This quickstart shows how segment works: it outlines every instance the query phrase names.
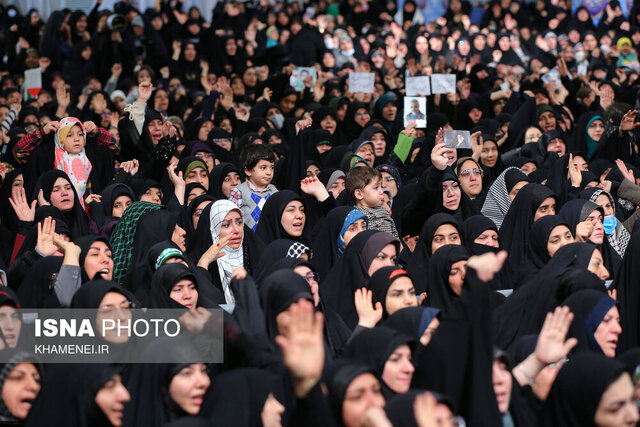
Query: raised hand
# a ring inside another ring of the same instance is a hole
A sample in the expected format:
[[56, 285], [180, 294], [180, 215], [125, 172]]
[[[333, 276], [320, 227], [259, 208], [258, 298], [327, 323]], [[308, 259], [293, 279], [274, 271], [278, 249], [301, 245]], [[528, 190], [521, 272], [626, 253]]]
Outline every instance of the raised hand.
[[310, 118], [306, 118], [308, 119], [304, 119], [297, 121], [295, 125], [296, 135], [298, 135], [300, 131], [306, 128], [311, 127], [313, 120]]
[[580, 171], [578, 169], [573, 163], [573, 156], [571, 153], [570, 156], [568, 166], [569, 178], [570, 176], [571, 183], [573, 187], [580, 187], [582, 180], [582, 175]]
[[617, 159], [615, 162], [624, 178], [627, 179], [633, 183], [636, 183], [633, 171], [628, 169], [625, 164], [621, 159]]
[[229, 235], [222, 238], [217, 242], [209, 247], [203, 254], [200, 258], [198, 262], [198, 266], [208, 269], [209, 265], [214, 261], [224, 256], [225, 254], [222, 250], [227, 244], [230, 239], [231, 235]]
[[186, 312], [181, 315], [178, 320], [190, 331], [196, 334], [201, 333], [212, 314], [210, 311], [203, 307], [199, 307], [197, 308], [192, 308]]
[[40, 253], [44, 256], [49, 256], [53, 255], [58, 251], [57, 247], [54, 243], [53, 237], [54, 239], [55, 227], [56, 221], [51, 218], [53, 217], [46, 217], [43, 223], [37, 222], [37, 240], [36, 247]]
[[152, 83], [148, 81], [143, 81], [145, 82], [141, 82], [138, 86], [138, 97], [137, 102], [142, 102], [146, 103], [148, 101], [151, 96], [153, 87]]
[[64, 84], [59, 84], [56, 89], [56, 98], [58, 106], [61, 110], [65, 112], [70, 103], [70, 95], [66, 88]]
[[102, 196], [98, 194], [91, 194], [85, 198], [85, 205], [87, 205], [93, 202], [100, 202]]
[[482, 281], [485, 282], [492, 280], [496, 274], [500, 271], [507, 257], [507, 251], [501, 251], [496, 254], [490, 252], [480, 255], [471, 256], [468, 260], [467, 264], [467, 268], [473, 268], [476, 272], [477, 277]]
[[330, 196], [324, 185], [317, 177], [307, 177], [302, 180], [300, 184], [301, 190], [306, 194], [308, 194], [314, 197], [319, 201], [324, 201]]
[[83, 125], [87, 134], [94, 135], [97, 131], [97, 127], [95, 123], [91, 121], [87, 121], [83, 123]]
[[470, 135], [471, 144], [473, 153], [472, 156], [476, 161], [479, 161], [480, 159], [481, 154], [483, 145], [483, 138], [481, 137], [482, 131], [478, 131]]
[[49, 121], [43, 128], [43, 132], [45, 135], [54, 132], [54, 133], [59, 129], [60, 125], [58, 121]]
[[313, 302], [302, 300], [292, 304], [278, 322], [278, 327], [280, 334], [275, 339], [282, 352], [285, 365], [293, 378], [296, 397], [304, 398], [321, 378], [324, 365], [325, 349], [324, 351], [323, 329], [324, 317], [321, 312], [314, 312]]
[[574, 316], [566, 305], [561, 307], [557, 307], [553, 313], [547, 313], [543, 326], [539, 334], [534, 354], [538, 361], [546, 365], [557, 362], [566, 356], [577, 343], [577, 338], [570, 338], [565, 341], [566, 336]]
[[38, 194], [38, 199], [37, 197], [38, 205], [39, 206], [49, 206], [50, 204], [44, 197], [43, 190], [41, 189]]
[[413, 406], [415, 420], [418, 427], [434, 427], [440, 425], [435, 416], [436, 411], [437, 401], [431, 392], [424, 392], [416, 396]]
[[23, 187], [14, 187], [12, 190], [12, 196], [9, 201], [16, 214], [17, 218], [21, 221], [28, 222], [32, 222], [35, 217], [35, 210], [37, 202], [35, 199], [30, 206], [27, 200], [25, 191]]
[[436, 142], [432, 150], [431, 155], [431, 161], [434, 167], [439, 170], [445, 170], [447, 166], [448, 160], [446, 154], [449, 149], [445, 147], [443, 132], [442, 128], [440, 128], [436, 136]]
[[576, 235], [575, 240], [578, 242], [587, 242], [593, 231], [594, 227], [590, 221], [586, 220], [581, 222], [577, 224], [576, 229]]
[[358, 316], [358, 325], [368, 328], [373, 328], [382, 319], [383, 313], [383, 308], [381, 303], [377, 302], [374, 309], [372, 301], [373, 298], [372, 291], [365, 288], [361, 288], [356, 290], [354, 294], [354, 303]]
[[640, 125], [640, 123], [636, 123], [635, 120], [639, 110], [631, 110], [626, 113], [621, 120], [619, 129], [621, 136], [623, 132], [630, 131], [634, 129]]

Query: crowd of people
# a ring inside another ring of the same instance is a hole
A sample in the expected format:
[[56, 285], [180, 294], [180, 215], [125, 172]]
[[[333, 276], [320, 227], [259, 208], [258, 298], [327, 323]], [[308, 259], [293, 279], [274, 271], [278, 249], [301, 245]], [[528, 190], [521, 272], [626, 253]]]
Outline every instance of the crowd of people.
[[[182, 0], [159, 1], [145, 11], [124, 0], [108, 11], [98, 0], [89, 13], [58, 9], [45, 18], [34, 8], [23, 15], [16, 7], [0, 5], [0, 356], [0, 424], [35, 426], [299, 426], [632, 426], [640, 422], [640, 267], [633, 262], [640, 256], [640, 156], [638, 150], [640, 131], [640, 5], [609, 1], [598, 15], [562, 0], [468, 2], [449, 0], [435, 17], [435, 2], [362, 0], [293, 2], [217, 2], [210, 22]], [[130, 363], [48, 364], [37, 358], [24, 335], [31, 326], [17, 309], [96, 308], [102, 317], [139, 308], [180, 309], [180, 321], [202, 344], [213, 340], [214, 308], [223, 312], [224, 362], [210, 364], [193, 341], [167, 347], [161, 340], [139, 343], [103, 336]], [[403, 111], [408, 77], [454, 74], [456, 91], [426, 96], [427, 112]], [[374, 73], [372, 93], [350, 92], [350, 73]], [[447, 130], [469, 131], [471, 148], [452, 148], [443, 138]], [[135, 363], [143, 352], [203, 363]], [[426, 127], [403, 123], [403, 117], [419, 114]], [[298, 87], [291, 78], [297, 67], [306, 67]], [[41, 87], [24, 77], [40, 69]]]

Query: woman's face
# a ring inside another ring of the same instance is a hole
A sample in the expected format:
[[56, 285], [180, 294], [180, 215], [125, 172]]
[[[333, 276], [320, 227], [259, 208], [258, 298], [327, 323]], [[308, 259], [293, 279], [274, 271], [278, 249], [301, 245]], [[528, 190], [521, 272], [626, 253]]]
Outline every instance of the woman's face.
[[420, 342], [423, 346], [427, 346], [435, 333], [440, 324], [439, 318], [435, 317], [434, 317], [425, 330], [420, 338]]
[[199, 129], [198, 134], [198, 140], [201, 141], [207, 141], [207, 140], [209, 133], [214, 126], [213, 122], [209, 120], [205, 120]]
[[384, 156], [386, 149], [386, 140], [384, 136], [381, 132], [378, 132], [371, 136], [370, 140], [373, 142], [374, 146], [374, 152], [376, 157], [380, 157]]
[[250, 67], [245, 70], [245, 71], [243, 75], [243, 82], [246, 86], [251, 88], [255, 87], [258, 81], [258, 76], [255, 68], [254, 67]]
[[525, 144], [532, 143], [536, 143], [542, 135], [542, 132], [536, 127], [530, 127], [526, 130], [525, 135]]
[[10, 305], [5, 305], [0, 308], [0, 330], [8, 347], [13, 349], [18, 343], [22, 322], [21, 314], [16, 309], [16, 308]]
[[345, 180], [342, 176], [333, 183], [329, 189], [332, 193], [335, 198], [345, 189]]
[[211, 383], [206, 364], [192, 364], [179, 371], [171, 380], [169, 387], [169, 394], [172, 399], [176, 403], [189, 415], [197, 415], [200, 411], [203, 401], [203, 397]]
[[304, 265], [299, 265], [294, 268], [294, 272], [303, 277], [307, 282], [309, 284], [314, 301], [314, 306], [317, 306], [319, 301], [319, 284], [317, 279], [318, 277], [308, 266]]
[[431, 254], [433, 254], [441, 247], [450, 244], [460, 245], [462, 244], [459, 231], [454, 225], [450, 224], [441, 224], [436, 230], [433, 236], [431, 247]]
[[186, 251], [186, 231], [177, 224], [176, 224], [172, 233], [171, 241], [176, 244], [181, 251]]
[[114, 427], [118, 427], [122, 425], [124, 405], [131, 400], [129, 392], [123, 384], [120, 374], [117, 374], [108, 380], [98, 392], [95, 397], [95, 402], [100, 408], [106, 416], [109, 421]]
[[2, 399], [5, 405], [11, 414], [17, 418], [22, 420], [26, 418], [41, 387], [41, 380], [39, 372], [32, 363], [19, 363], [14, 367], [5, 380], [2, 390]]
[[322, 119], [320, 123], [320, 127], [325, 130], [329, 131], [332, 135], [334, 133], [337, 127], [337, 123], [333, 116], [332, 115], [328, 115]]
[[12, 188], [23, 188], [24, 186], [24, 179], [23, 174], [18, 174], [14, 179], [13, 183], [12, 184]]
[[590, 236], [589, 237], [589, 241], [597, 245], [603, 244], [604, 238], [603, 217], [599, 210], [593, 210], [585, 220], [592, 224], [593, 228]]
[[383, 171], [381, 171], [381, 180], [382, 188], [384, 189], [388, 189], [391, 193], [392, 197], [396, 196], [398, 192], [397, 183], [395, 179], [390, 173]]
[[240, 175], [236, 172], [229, 172], [225, 177], [221, 186], [222, 192], [226, 198], [228, 197], [233, 188], [234, 188], [241, 183]]
[[357, 109], [354, 115], [354, 121], [360, 126], [364, 128], [369, 121], [370, 119], [370, 115], [367, 109], [365, 108], [360, 108], [358, 109]]
[[317, 177], [320, 172], [320, 170], [317, 165], [313, 164], [311, 164], [307, 167], [306, 172], [306, 176], [309, 177]]
[[70, 211], [74, 206], [74, 190], [70, 182], [65, 179], [66, 178], [58, 177], [55, 182], [50, 196], [50, 203], [61, 211], [66, 212]]
[[367, 230], [367, 224], [364, 218], [360, 218], [349, 225], [347, 229], [344, 234], [343, 239], [345, 242], [345, 248], [351, 240], [358, 234], [363, 231]]
[[183, 279], [176, 283], [172, 288], [170, 292], [170, 298], [189, 309], [197, 307], [198, 295], [198, 291], [194, 282], [188, 279]]
[[140, 201], [143, 201], [157, 204], [161, 204], [162, 197], [162, 193], [160, 189], [156, 187], [151, 187], [140, 197]]
[[96, 273], [100, 273], [103, 279], [108, 280], [112, 280], [114, 265], [112, 255], [112, 251], [106, 243], [102, 241], [96, 241], [91, 244], [86, 256], [83, 267], [89, 278], [94, 280]]
[[488, 167], [494, 167], [497, 162], [499, 153], [496, 144], [492, 141], [484, 141], [483, 144], [481, 154], [481, 160], [482, 164]]
[[600, 250], [596, 248], [592, 255], [588, 266], [588, 270], [597, 276], [602, 280], [607, 280], [609, 276], [609, 272], [604, 265], [604, 262]]
[[522, 171], [527, 175], [537, 170], [537, 167], [535, 163], [531, 162], [526, 162], [521, 168]]
[[616, 353], [618, 338], [622, 331], [619, 312], [617, 306], [613, 306], [606, 314], [594, 333], [594, 338], [602, 350], [605, 356], [613, 358], [616, 356]]
[[488, 229], [483, 231], [479, 236], [475, 238], [474, 243], [482, 245], [494, 247], [499, 249], [499, 244], [498, 233], [494, 230]]
[[443, 207], [449, 210], [454, 211], [458, 209], [460, 203], [461, 197], [461, 190], [458, 182], [451, 180], [447, 180], [442, 182], [443, 196]]
[[167, 111], [169, 108], [169, 99], [168, 95], [166, 91], [162, 89], [157, 89], [156, 94], [154, 98], [154, 109], [158, 110], [159, 111]]
[[463, 285], [466, 274], [466, 268], [467, 260], [461, 260], [452, 264], [449, 275], [449, 284], [452, 289], [457, 295], [461, 295]]
[[388, 315], [390, 315], [403, 308], [408, 307], [417, 306], [417, 300], [413, 283], [409, 277], [405, 276], [401, 276], [392, 282], [387, 291], [385, 301], [385, 308]]
[[482, 192], [482, 171], [475, 162], [471, 160], [466, 160], [461, 166], [459, 170], [458, 177], [463, 190], [469, 197], [475, 197]]
[[[105, 294], [98, 307], [96, 318], [96, 323], [101, 331], [105, 320], [111, 320], [117, 322], [121, 322], [124, 324], [132, 319], [132, 312], [131, 314], [132, 303], [122, 293], [111, 291]], [[123, 343], [127, 342], [129, 337], [125, 330], [121, 334], [119, 330], [112, 329], [106, 329], [103, 337], [106, 341], [114, 343]]]
[[237, 249], [242, 245], [244, 230], [242, 216], [238, 210], [234, 209], [227, 214], [221, 224], [220, 228], [219, 239], [222, 239], [229, 236], [229, 240], [227, 246], [232, 249]]
[[387, 266], [395, 266], [397, 262], [397, 257], [396, 246], [390, 243], [383, 248], [376, 256], [371, 263], [368, 268], [368, 274], [370, 278], [378, 269]]
[[522, 181], [518, 182], [514, 185], [509, 193], [509, 197], [511, 202], [514, 200], [518, 193], [525, 185], [529, 184], [529, 182], [527, 181]]
[[558, 225], [552, 229], [547, 242], [547, 251], [551, 257], [562, 247], [574, 242], [573, 236], [570, 230], [567, 226], [563, 225]]
[[280, 110], [281, 110], [283, 114], [287, 114], [291, 112], [295, 106], [296, 100], [297, 102], [297, 98], [296, 94], [291, 94], [287, 96], [282, 98], [279, 103]]
[[634, 398], [633, 384], [629, 375], [625, 371], [616, 381], [612, 382], [602, 395], [597, 409], [595, 414], [594, 421], [597, 426], [604, 427], [635, 426], [640, 418], [637, 403]]
[[601, 120], [594, 120], [589, 126], [587, 129], [588, 136], [592, 138], [594, 141], [598, 142], [604, 132], [605, 128], [604, 122]]
[[287, 234], [293, 237], [300, 237], [303, 231], [306, 219], [304, 205], [298, 200], [293, 200], [287, 204], [281, 216], [281, 225]]
[[191, 189], [187, 197], [187, 205], [189, 205], [193, 200], [201, 195], [207, 194], [205, 190], [199, 187], [193, 187], [195, 188]]
[[606, 217], [607, 216], [611, 216], [615, 214], [614, 209], [611, 203], [611, 199], [605, 194], [603, 193], [597, 197], [596, 201], [595, 201], [597, 205], [603, 208]]
[[202, 202], [197, 206], [192, 215], [192, 221], [194, 229], [197, 229], [197, 226], [199, 222], [200, 217], [203, 211], [212, 201], [211, 200], [207, 200]]
[[427, 39], [423, 36], [418, 36], [416, 39], [415, 44], [415, 48], [417, 52], [421, 55], [425, 53], [428, 49], [428, 43]]
[[130, 196], [124, 194], [117, 197], [114, 201], [112, 209], [112, 216], [115, 218], [121, 218], [124, 212], [133, 202]]
[[566, 154], [566, 145], [563, 139], [559, 138], [553, 138], [549, 143], [547, 147], [547, 152], [553, 152], [557, 153], [560, 157]]
[[346, 390], [342, 407], [342, 419], [345, 427], [356, 427], [360, 425], [360, 419], [365, 411], [369, 408], [373, 407], [382, 408], [385, 406], [385, 400], [381, 391], [381, 386], [378, 380], [373, 374], [366, 372], [354, 378], [348, 386]]
[[197, 167], [191, 170], [184, 180], [185, 184], [194, 183], [198, 183], [207, 189], [208, 189], [209, 185], [209, 178], [208, 171], [201, 167]]
[[554, 197], [548, 197], [543, 201], [537, 209], [534, 216], [534, 222], [543, 217], [549, 215], [556, 215], [556, 203]]
[[396, 117], [397, 112], [397, 108], [395, 104], [392, 102], [388, 102], [384, 107], [382, 110], [382, 117], [387, 121], [394, 121]]
[[393, 391], [400, 394], [404, 394], [409, 390], [412, 378], [415, 368], [411, 360], [411, 350], [409, 346], [404, 344], [396, 348], [387, 360], [384, 366], [382, 377], [383, 382]]
[[196, 56], [196, 49], [194, 44], [190, 43], [188, 43], [184, 48], [184, 57], [187, 61], [191, 62], [195, 60]]

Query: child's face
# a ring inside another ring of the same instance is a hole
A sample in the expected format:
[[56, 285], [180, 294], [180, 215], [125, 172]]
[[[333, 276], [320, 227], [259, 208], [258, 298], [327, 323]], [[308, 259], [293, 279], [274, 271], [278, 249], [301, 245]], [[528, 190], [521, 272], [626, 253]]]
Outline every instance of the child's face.
[[260, 160], [255, 167], [249, 170], [245, 168], [245, 173], [250, 181], [255, 185], [261, 187], [266, 187], [271, 181], [273, 177], [274, 169], [274, 163], [266, 160]]
[[362, 197], [359, 201], [364, 207], [373, 208], [377, 207], [382, 206], [384, 195], [383, 189], [381, 187], [379, 178], [374, 178], [371, 182], [361, 189], [359, 190]]
[[74, 125], [68, 133], [63, 145], [65, 150], [66, 151], [71, 154], [76, 154], [80, 153], [83, 149], [85, 145], [85, 140], [83, 131], [79, 125]]

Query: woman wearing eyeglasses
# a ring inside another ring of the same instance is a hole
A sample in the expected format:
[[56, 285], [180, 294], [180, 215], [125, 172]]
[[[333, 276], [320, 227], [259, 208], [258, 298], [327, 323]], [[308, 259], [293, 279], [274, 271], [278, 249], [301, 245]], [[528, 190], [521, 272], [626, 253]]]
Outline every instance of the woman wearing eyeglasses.
[[478, 162], [471, 157], [464, 157], [457, 160], [455, 170], [462, 189], [467, 196], [472, 200], [474, 205], [479, 209], [481, 209], [486, 196], [486, 191], [484, 191], [483, 180], [484, 171]]

